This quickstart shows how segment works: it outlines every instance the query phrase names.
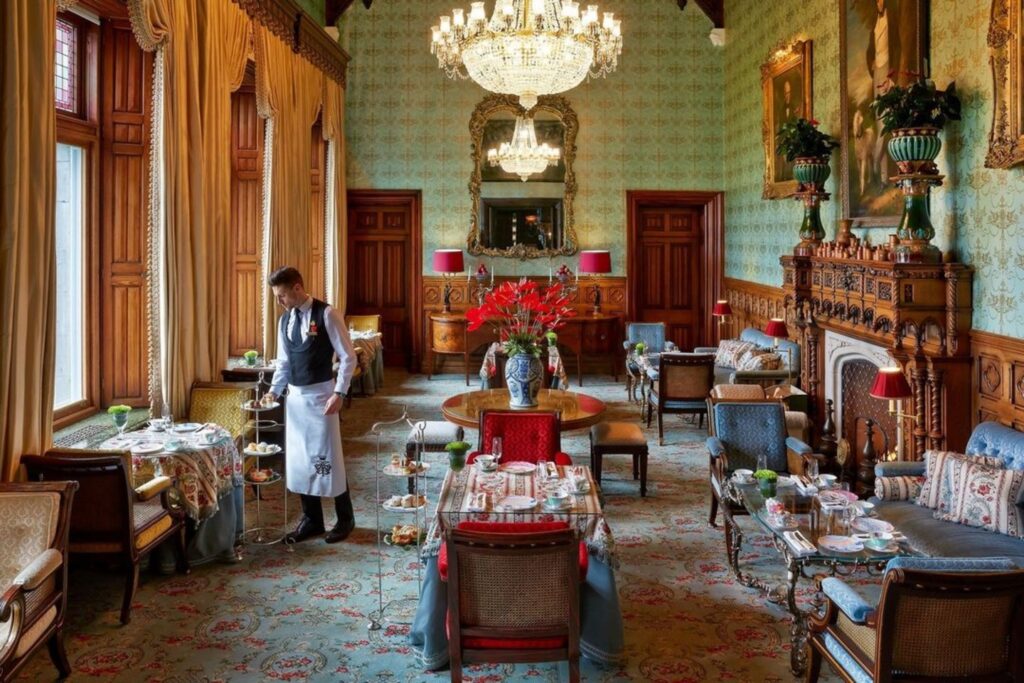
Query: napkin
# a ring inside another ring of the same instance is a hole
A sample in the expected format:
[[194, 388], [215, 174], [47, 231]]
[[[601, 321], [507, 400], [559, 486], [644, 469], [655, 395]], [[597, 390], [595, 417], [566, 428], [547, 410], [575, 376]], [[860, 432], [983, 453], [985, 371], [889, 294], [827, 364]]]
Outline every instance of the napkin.
[[806, 539], [800, 531], [787, 531], [783, 533], [783, 538], [795, 555], [799, 557], [810, 555], [816, 553], [816, 547]]

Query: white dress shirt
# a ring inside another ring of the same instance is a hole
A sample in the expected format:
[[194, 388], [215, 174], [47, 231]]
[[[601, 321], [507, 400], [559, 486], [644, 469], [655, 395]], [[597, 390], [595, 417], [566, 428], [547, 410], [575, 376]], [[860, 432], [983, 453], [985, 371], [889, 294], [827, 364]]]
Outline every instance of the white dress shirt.
[[[332, 306], [326, 305], [324, 312], [324, 327], [340, 365], [338, 369], [335, 387], [335, 392], [343, 395], [347, 394], [353, 374], [357, 365], [357, 357], [348, 332], [340, 315]], [[296, 308], [288, 310], [289, 321], [283, 332], [278, 326], [278, 351], [276, 367], [272, 382], [271, 393], [281, 396], [290, 380], [290, 366], [286, 349], [287, 335], [291, 335], [296, 324], [300, 324], [301, 336], [303, 343], [308, 337], [313, 297], [307, 296], [306, 300]]]

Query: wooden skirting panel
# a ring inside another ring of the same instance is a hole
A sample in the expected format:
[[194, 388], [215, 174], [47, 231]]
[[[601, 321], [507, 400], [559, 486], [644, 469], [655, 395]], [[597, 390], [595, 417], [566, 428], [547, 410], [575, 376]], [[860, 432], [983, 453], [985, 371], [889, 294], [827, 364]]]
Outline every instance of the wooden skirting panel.
[[1024, 340], [980, 331], [972, 331], [970, 335], [974, 360], [973, 394], [974, 398], [973, 417], [974, 424], [984, 421], [997, 421], [1024, 432]]
[[723, 297], [728, 300], [733, 312], [732, 319], [721, 325], [721, 336], [726, 339], [738, 336], [739, 332], [749, 326], [763, 331], [770, 318], [785, 318], [784, 294], [781, 288], [733, 278], [724, 278]]

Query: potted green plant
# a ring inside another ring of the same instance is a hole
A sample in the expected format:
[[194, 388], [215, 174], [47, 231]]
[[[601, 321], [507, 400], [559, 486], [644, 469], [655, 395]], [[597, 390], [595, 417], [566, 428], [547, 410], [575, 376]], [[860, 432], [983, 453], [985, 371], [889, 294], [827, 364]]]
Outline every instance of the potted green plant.
[[558, 336], [556, 332], [550, 330], [545, 333], [545, 337], [549, 346], [557, 346]]
[[829, 160], [832, 152], [840, 144], [837, 139], [819, 130], [818, 121], [799, 118], [781, 125], [776, 138], [777, 151], [794, 164], [794, 176], [800, 185], [800, 189], [820, 192], [830, 174]]
[[645, 343], [641, 341], [636, 343], [634, 347], [636, 354], [642, 356], [645, 352], [647, 347]]
[[942, 145], [937, 135], [949, 120], [960, 120], [961, 104], [955, 90], [955, 84], [951, 84], [946, 90], [938, 90], [932, 80], [914, 74], [917, 78], [905, 86], [898, 85], [890, 79], [885, 87], [875, 97], [871, 104], [874, 114], [883, 125], [883, 134], [892, 134], [887, 146], [890, 157], [896, 162], [901, 174], [937, 174], [938, 170], [934, 163]]
[[459, 472], [465, 467], [466, 455], [471, 446], [469, 443], [462, 441], [454, 441], [446, 444], [445, 449], [449, 454], [449, 465], [451, 470], [455, 472]]
[[111, 415], [116, 428], [118, 429], [119, 434], [123, 434], [126, 427], [129, 415], [132, 409], [129, 405], [114, 405], [107, 408], [108, 415]]
[[758, 482], [760, 492], [765, 499], [776, 496], [778, 475], [775, 471], [764, 469], [758, 469], [753, 476]]
[[251, 367], [255, 367], [259, 356], [259, 353], [255, 350], [247, 350], [243, 355], [246, 365]]

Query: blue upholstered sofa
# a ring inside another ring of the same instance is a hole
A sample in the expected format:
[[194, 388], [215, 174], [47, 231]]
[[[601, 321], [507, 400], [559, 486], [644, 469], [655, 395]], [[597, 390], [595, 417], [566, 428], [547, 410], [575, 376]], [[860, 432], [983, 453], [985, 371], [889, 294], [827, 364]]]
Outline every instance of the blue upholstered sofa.
[[[875, 501], [877, 516], [890, 522], [903, 532], [914, 547], [930, 556], [943, 557], [1008, 557], [1024, 568], [1024, 540], [974, 527], [933, 519], [933, 509], [918, 505], [913, 501]], [[1024, 470], [1024, 434], [995, 422], [983, 422], [976, 427], [969, 440], [965, 450], [968, 455], [989, 456], [1001, 458], [1006, 468]], [[879, 463], [875, 469], [876, 476], [923, 476], [925, 471], [924, 461]]]
[[[782, 358], [783, 367], [778, 370], [740, 371], [724, 366], [715, 366], [714, 384], [753, 383], [767, 383], [776, 384], [787, 380], [793, 384], [798, 384], [800, 372], [800, 344], [789, 340], [779, 340], [779, 353]], [[775, 345], [773, 338], [754, 328], [746, 328], [740, 333], [739, 340], [754, 343], [763, 348], [771, 348]], [[708, 353], [715, 354], [717, 347], [697, 347], [693, 353], [702, 354]]]

